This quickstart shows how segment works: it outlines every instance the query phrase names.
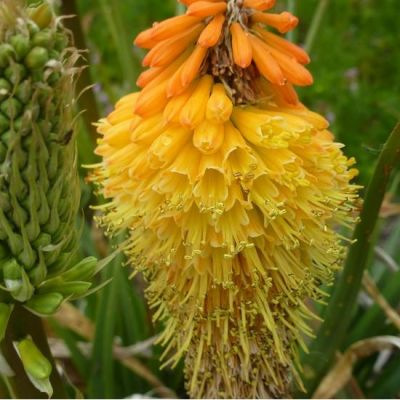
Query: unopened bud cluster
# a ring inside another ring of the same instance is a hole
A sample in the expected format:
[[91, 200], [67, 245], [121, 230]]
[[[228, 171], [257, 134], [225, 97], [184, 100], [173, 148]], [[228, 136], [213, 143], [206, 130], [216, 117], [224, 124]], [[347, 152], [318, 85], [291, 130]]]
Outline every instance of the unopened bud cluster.
[[77, 69], [73, 66], [79, 54], [70, 47], [70, 37], [45, 4], [35, 9], [26, 9], [21, 1], [5, 0], [0, 3], [0, 298], [2, 309], [7, 316], [7, 308], [18, 302], [37, 314], [52, 314], [66, 298], [74, 298], [86, 292], [91, 285], [89, 281], [96, 268], [96, 259], [89, 259], [76, 264], [77, 236], [76, 218], [79, 206], [80, 188], [77, 171], [76, 144], [73, 132], [74, 114], [74, 83]]

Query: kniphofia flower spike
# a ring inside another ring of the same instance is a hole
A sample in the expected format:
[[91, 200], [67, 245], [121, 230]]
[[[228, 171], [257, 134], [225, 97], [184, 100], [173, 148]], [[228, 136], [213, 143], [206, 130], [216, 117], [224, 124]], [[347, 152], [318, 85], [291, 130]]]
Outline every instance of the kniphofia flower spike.
[[166, 324], [160, 341], [165, 347], [165, 365], [175, 365], [184, 356], [187, 387], [190, 397], [257, 398], [287, 397], [292, 377], [299, 382], [295, 368], [298, 345], [305, 347], [303, 336], [313, 334], [306, 322], [315, 317], [305, 304], [307, 297], [320, 301], [325, 295], [319, 285], [330, 283], [343, 255], [342, 239], [332, 228], [352, 223], [356, 188], [348, 182], [357, 174], [351, 167], [355, 160], [346, 158], [328, 130], [328, 121], [300, 103], [293, 87], [311, 85], [312, 77], [305, 66], [310, 60], [304, 50], [280, 36], [297, 25], [298, 19], [289, 13], [272, 14], [273, 0], [191, 1], [182, 1], [187, 7], [187, 13], [156, 24], [136, 37], [135, 44], [150, 50], [143, 62], [149, 68], [137, 79], [142, 91], [122, 97], [110, 115], [99, 123], [100, 138], [97, 153], [103, 158], [92, 176], [109, 202], [100, 208], [104, 214], [98, 219], [111, 233], [129, 229], [129, 236], [123, 247], [136, 271], [142, 271], [148, 280], [147, 297], [155, 317]]

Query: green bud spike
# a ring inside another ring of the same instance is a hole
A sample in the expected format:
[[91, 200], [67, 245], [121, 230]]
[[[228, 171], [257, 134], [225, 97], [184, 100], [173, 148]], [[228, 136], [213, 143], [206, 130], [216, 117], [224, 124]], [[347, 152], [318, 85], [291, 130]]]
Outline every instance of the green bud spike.
[[[104, 265], [91, 258], [78, 262], [78, 240], [80, 233], [76, 225], [80, 204], [80, 183], [77, 168], [77, 150], [73, 124], [76, 120], [74, 87], [79, 69], [74, 66], [80, 55], [70, 45], [71, 35], [54, 16], [47, 2], [39, 6], [27, 9], [25, 0], [0, 0], [0, 261], [0, 299], [10, 307], [14, 305], [41, 316], [52, 315], [65, 300], [77, 298], [100, 289], [103, 285], [93, 288], [91, 279]], [[30, 379], [38, 389], [50, 393], [51, 387], [48, 378], [49, 371], [40, 374], [32, 360], [27, 355], [32, 344], [29, 338], [16, 344]], [[6, 308], [0, 302], [0, 339], [2, 325], [7, 325]]]

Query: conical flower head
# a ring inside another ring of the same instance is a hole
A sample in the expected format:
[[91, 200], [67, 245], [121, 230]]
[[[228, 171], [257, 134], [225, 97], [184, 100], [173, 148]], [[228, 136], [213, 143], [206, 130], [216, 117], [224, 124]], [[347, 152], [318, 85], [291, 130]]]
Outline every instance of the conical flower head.
[[147, 296], [156, 320], [164, 321], [165, 329], [160, 341], [165, 347], [165, 365], [175, 365], [184, 356], [188, 393], [195, 398], [254, 398], [287, 397], [291, 380], [296, 377], [297, 346], [304, 346], [303, 335], [313, 335], [306, 322], [314, 317], [305, 304], [307, 298], [321, 300], [324, 294], [319, 287], [332, 281], [333, 274], [339, 267], [344, 250], [334, 226], [352, 223], [357, 188], [349, 183], [356, 173], [351, 167], [355, 160], [343, 156], [340, 144], [335, 143], [324, 118], [306, 109], [299, 101], [292, 85], [310, 85], [313, 79], [304, 66], [310, 60], [304, 50], [264, 27], [283, 33], [296, 26], [298, 19], [288, 13], [276, 14], [267, 12], [274, 4], [272, 0], [181, 1], [188, 6], [187, 14], [158, 23], [138, 36], [134, 43], [149, 50], [143, 64], [150, 67], [139, 77], [138, 84], [144, 89], [121, 99], [111, 114], [99, 124], [100, 139], [97, 151], [103, 158], [92, 177], [109, 201], [100, 220], [112, 232], [129, 229], [129, 237], [124, 248], [136, 271], [143, 271], [148, 280]]
[[5, 0], [0, 3], [0, 230], [1, 302], [11, 305], [18, 301], [38, 314], [49, 314], [56, 310], [64, 299], [76, 296], [86, 291], [91, 284], [87, 280], [96, 267], [95, 260], [86, 260], [76, 267], [76, 256], [78, 231], [75, 225], [80, 199], [80, 186], [77, 173], [76, 142], [74, 132], [74, 85], [77, 69], [73, 67], [78, 56], [76, 50], [70, 47], [70, 36], [53, 16], [47, 5], [26, 10], [22, 1]]

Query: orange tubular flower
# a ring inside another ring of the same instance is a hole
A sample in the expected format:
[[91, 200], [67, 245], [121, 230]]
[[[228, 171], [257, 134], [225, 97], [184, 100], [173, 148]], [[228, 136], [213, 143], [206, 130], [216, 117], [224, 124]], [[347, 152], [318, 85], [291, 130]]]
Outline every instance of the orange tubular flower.
[[308, 298], [321, 302], [326, 295], [319, 286], [330, 284], [345, 249], [333, 226], [347, 225], [354, 220], [357, 187], [349, 182], [358, 172], [351, 167], [355, 160], [346, 158], [328, 130], [328, 122], [300, 103], [294, 86], [312, 85], [312, 77], [304, 65], [311, 61], [304, 50], [264, 27], [286, 32], [298, 24], [297, 18], [286, 12], [277, 15], [262, 12], [273, 8], [274, 0], [181, 0], [188, 8], [187, 14], [160, 22], [138, 36], [135, 41], [138, 46], [149, 49], [143, 64], [150, 67], [137, 78], [142, 91], [123, 97], [108, 117], [100, 121], [98, 129], [101, 135], [96, 153], [103, 158], [92, 177], [110, 203], [98, 208], [103, 212], [98, 222], [112, 232], [129, 231], [128, 238], [122, 247], [136, 271], [142, 271], [149, 284], [145, 292], [156, 319], [166, 324], [160, 342], [165, 348], [165, 365], [175, 365], [184, 357], [188, 394], [194, 398], [288, 398], [292, 380], [301, 386], [296, 367], [298, 346], [305, 348], [304, 335], [313, 335], [306, 322], [316, 316], [305, 306]]
[[246, 8], [254, 9], [256, 10], [265, 11], [270, 9], [274, 7], [275, 5], [276, 0], [244, 0], [243, 6]]
[[269, 81], [274, 84], [282, 86], [286, 83], [285, 77], [278, 63], [272, 55], [269, 50], [266, 46], [265, 43], [258, 38], [254, 36], [250, 36], [250, 41], [253, 51], [254, 57], [254, 61], [260, 73]]
[[198, 1], [193, 3], [188, 7], [187, 14], [188, 15], [199, 17], [205, 17], [214, 16], [226, 10], [227, 5], [224, 1], [218, 2], [202, 1]]
[[223, 25], [225, 21], [225, 18], [223, 14], [217, 14], [213, 19], [202, 32], [198, 40], [198, 44], [202, 46], [207, 48], [215, 46], [218, 42], [221, 36]]
[[310, 61], [308, 54], [300, 47], [282, 38], [259, 27], [254, 27], [255, 31], [259, 34], [268, 45], [278, 50], [282, 53], [290, 57], [294, 57], [299, 63], [304, 64], [308, 64]]
[[198, 45], [194, 50], [183, 66], [181, 73], [181, 81], [182, 85], [186, 87], [186, 86], [192, 82], [194, 78], [198, 75], [201, 66], [205, 58], [207, 53], [207, 49], [203, 47]]
[[[178, 35], [164, 41], [160, 42], [155, 46], [151, 49], [142, 62], [143, 66], [149, 66], [153, 67], [169, 65], [171, 63], [191, 44], [195, 42], [204, 28], [204, 24], [198, 24], [193, 27], [189, 29], [182, 34]], [[165, 48], [169, 48], [169, 52], [165, 52]]]
[[288, 32], [296, 27], [298, 23], [298, 19], [288, 12], [283, 12], [279, 15], [275, 14], [271, 14], [265, 13], [255, 12], [251, 18], [253, 22], [266, 24], [271, 26], [278, 30], [280, 33], [284, 33]]
[[232, 41], [233, 59], [236, 65], [242, 68], [248, 68], [252, 61], [252, 50], [248, 36], [243, 30], [238, 22], [236, 22], [231, 25], [230, 30], [232, 37]]

